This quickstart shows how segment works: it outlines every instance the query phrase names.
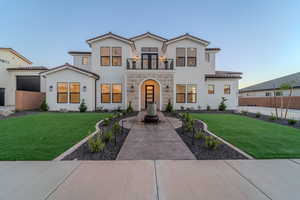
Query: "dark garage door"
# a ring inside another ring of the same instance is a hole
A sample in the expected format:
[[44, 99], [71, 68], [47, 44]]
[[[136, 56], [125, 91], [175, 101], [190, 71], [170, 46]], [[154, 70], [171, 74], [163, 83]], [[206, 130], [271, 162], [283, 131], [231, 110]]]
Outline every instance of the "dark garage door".
[[40, 92], [40, 77], [38, 76], [17, 76], [17, 90], [30, 91]]
[[0, 88], [0, 106], [4, 106], [5, 90], [4, 88]]

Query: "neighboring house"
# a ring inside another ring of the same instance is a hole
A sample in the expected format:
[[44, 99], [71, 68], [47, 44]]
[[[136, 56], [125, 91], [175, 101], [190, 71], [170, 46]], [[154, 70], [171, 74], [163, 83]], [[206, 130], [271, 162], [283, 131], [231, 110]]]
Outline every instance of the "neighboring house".
[[175, 109], [180, 109], [181, 107], [193, 109], [206, 109], [208, 104], [212, 109], [217, 109], [222, 97], [226, 97], [228, 109], [236, 109], [238, 102], [238, 82], [242, 74], [238, 72], [216, 71], [215, 62], [215, 56], [221, 50], [218, 48], [208, 48], [209, 42], [194, 36], [187, 34], [171, 39], [167, 39], [157, 35], [148, 32], [131, 38], [125, 38], [115, 34], [109, 33], [87, 40], [87, 42], [91, 50], [87, 52], [77, 51], [72, 51], [68, 53], [73, 56], [73, 65], [67, 64], [46, 71], [40, 74], [46, 79], [46, 100], [51, 110], [78, 110], [80, 102], [84, 99], [89, 111], [100, 109], [108, 109], [110, 110], [119, 108], [124, 109], [131, 103], [134, 110], [144, 110], [150, 102], [156, 102], [159, 110], [164, 110], [169, 102], [172, 103]]
[[12, 107], [13, 110], [16, 105], [16, 91], [20, 90], [21, 91], [29, 91], [40, 92], [43, 88], [43, 81], [41, 81], [39, 73], [40, 73], [48, 69], [44, 67], [39, 67], [31, 66], [32, 62], [13, 49], [11, 48], [0, 48], [0, 106]]
[[[290, 108], [300, 109], [300, 72], [296, 73], [285, 76], [264, 82], [247, 87], [239, 90], [239, 105], [244, 106], [259, 106], [274, 107], [275, 105], [274, 90], [277, 98], [277, 106], [283, 104], [284, 108], [288, 103]], [[292, 96], [293, 97], [289, 98], [290, 90], [282, 90], [280, 89], [283, 84], [289, 84], [293, 87]]]

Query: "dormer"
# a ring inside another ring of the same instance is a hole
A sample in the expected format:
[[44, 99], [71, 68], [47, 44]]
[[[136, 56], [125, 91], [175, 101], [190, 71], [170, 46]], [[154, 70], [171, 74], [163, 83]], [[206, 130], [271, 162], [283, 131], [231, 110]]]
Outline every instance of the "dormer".
[[90, 68], [91, 64], [91, 52], [83, 51], [69, 51], [71, 52], [67, 52], [72, 56], [73, 56], [73, 65], [80, 68], [86, 69]]
[[215, 55], [222, 50], [219, 48], [206, 48], [205, 51], [205, 61], [211, 66], [215, 69]]

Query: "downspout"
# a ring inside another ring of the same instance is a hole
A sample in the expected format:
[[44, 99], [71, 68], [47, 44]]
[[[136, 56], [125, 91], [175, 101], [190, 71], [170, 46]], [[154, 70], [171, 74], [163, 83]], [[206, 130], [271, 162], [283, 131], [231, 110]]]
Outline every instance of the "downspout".
[[97, 92], [96, 94], [97, 90], [97, 86], [96, 88], [97, 84], [96, 84], [98, 79], [95, 79], [95, 111], [96, 113], [97, 103], [96, 104], [97, 96]]

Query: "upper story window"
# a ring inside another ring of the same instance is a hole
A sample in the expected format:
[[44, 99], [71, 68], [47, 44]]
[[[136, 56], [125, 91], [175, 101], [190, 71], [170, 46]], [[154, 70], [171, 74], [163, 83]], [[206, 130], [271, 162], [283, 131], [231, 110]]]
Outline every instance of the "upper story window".
[[87, 56], [83, 56], [82, 59], [82, 65], [88, 65], [89, 58]]
[[196, 48], [187, 48], [187, 66], [196, 66], [196, 52], [197, 54]]
[[231, 93], [230, 89], [231, 91], [230, 86], [231, 85], [224, 85], [224, 94], [229, 94]]
[[176, 66], [180, 67], [184, 67], [185, 66], [185, 62], [186, 52], [185, 48], [176, 48]]
[[100, 50], [100, 62], [101, 66], [121, 66], [122, 64], [122, 48], [120, 47], [101, 47]]
[[101, 59], [100, 63], [101, 61], [101, 66], [110, 66], [110, 47], [101, 47], [100, 50], [100, 55]]
[[192, 66], [196, 66], [197, 64], [197, 49], [195, 48], [183, 48], [179, 47], [181, 48], [176, 48], [176, 66], [179, 67]]
[[208, 94], [214, 94], [215, 92], [215, 86], [213, 85], [208, 85]]
[[208, 62], [210, 62], [210, 54], [209, 53], [205, 53], [205, 60]]
[[120, 47], [112, 47], [112, 66], [121, 66], [122, 64], [121, 65], [122, 61], [122, 48]]

